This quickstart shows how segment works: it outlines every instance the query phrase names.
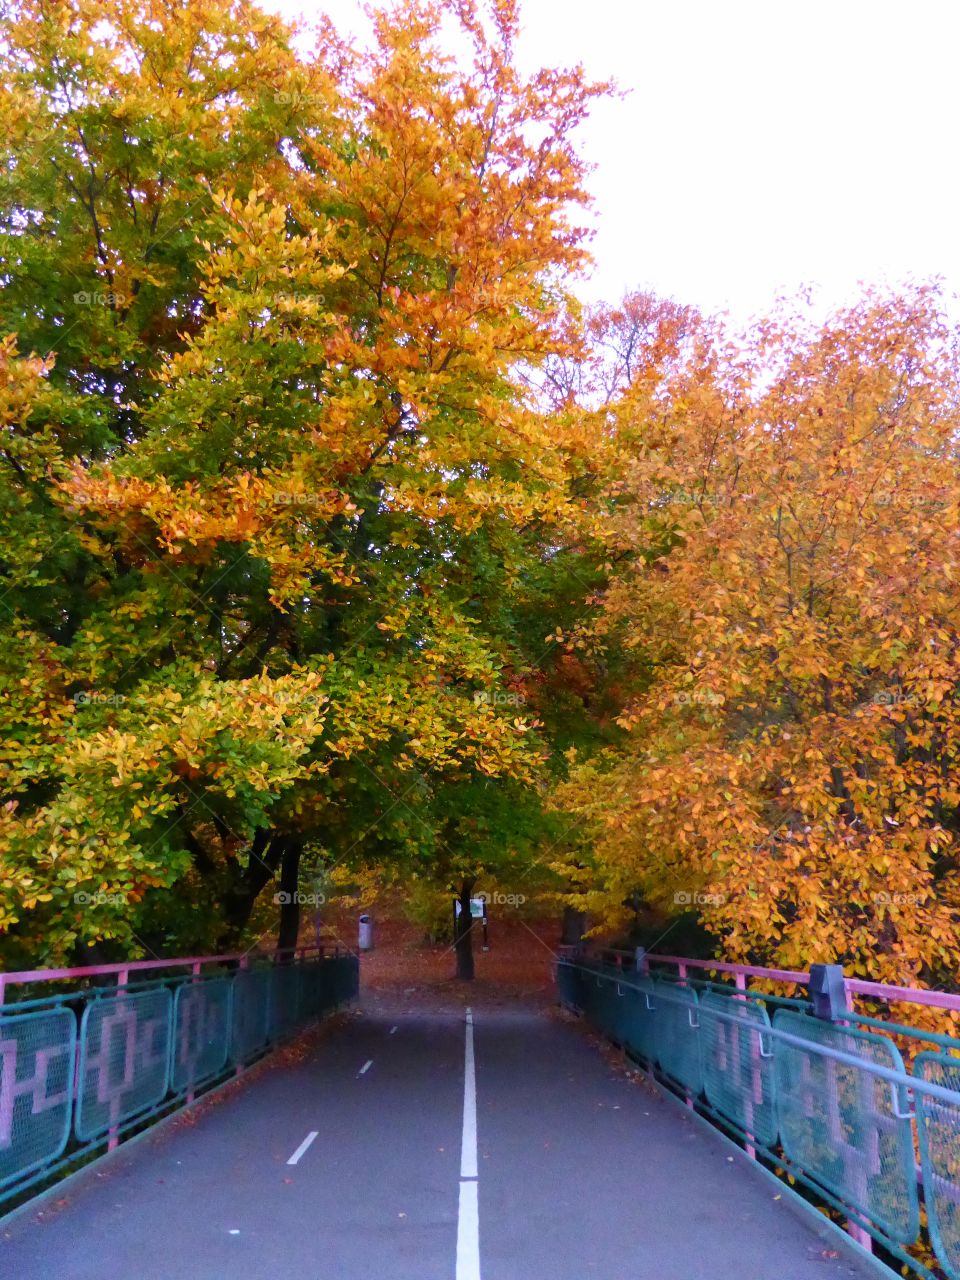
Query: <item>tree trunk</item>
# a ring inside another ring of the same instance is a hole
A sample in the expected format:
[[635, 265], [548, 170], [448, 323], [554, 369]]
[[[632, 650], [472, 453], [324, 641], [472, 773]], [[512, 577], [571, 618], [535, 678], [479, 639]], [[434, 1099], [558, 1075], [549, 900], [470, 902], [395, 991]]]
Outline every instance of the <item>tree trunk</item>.
[[462, 880], [459, 898], [460, 911], [455, 924], [456, 974], [457, 979], [471, 980], [475, 977], [473, 946], [473, 920], [470, 913], [470, 898], [476, 882], [475, 877]]
[[586, 918], [585, 913], [567, 905], [564, 909], [561, 941], [563, 945], [579, 946], [586, 930]]
[[290, 953], [282, 958], [281, 962], [290, 963], [293, 959], [292, 953], [298, 943], [300, 920], [300, 904], [298, 898], [299, 870], [303, 841], [291, 839], [285, 842], [280, 871], [280, 915], [277, 942], [278, 951]]
[[281, 861], [286, 842], [268, 829], [259, 829], [255, 834], [249, 853], [246, 867], [241, 870], [238, 862], [231, 863], [232, 880], [224, 896], [223, 911], [226, 926], [220, 940], [220, 945], [226, 947], [235, 944], [248, 922], [258, 895], [266, 885], [271, 882]]
[[[99, 966], [114, 963], [122, 962], [123, 956], [116, 947], [105, 941], [83, 943], [77, 942], [74, 946], [72, 956], [72, 963], [78, 967]], [[118, 975], [103, 975], [97, 979], [97, 985], [115, 985]]]

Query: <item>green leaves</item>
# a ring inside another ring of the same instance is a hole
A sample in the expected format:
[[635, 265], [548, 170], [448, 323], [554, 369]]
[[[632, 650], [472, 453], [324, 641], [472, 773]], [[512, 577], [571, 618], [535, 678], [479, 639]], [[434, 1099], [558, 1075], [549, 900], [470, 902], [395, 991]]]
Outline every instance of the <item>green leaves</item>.
[[[525, 372], [568, 343], [559, 321], [559, 276], [584, 260], [584, 235], [569, 211], [586, 198], [571, 132], [597, 91], [571, 72], [524, 79], [505, 46], [488, 46], [472, 7], [412, 3], [378, 23], [377, 49], [357, 56], [326, 30], [309, 56], [294, 51], [284, 25], [241, 0], [143, 6], [123, 0], [74, 0], [56, 10], [27, 0], [3, 23], [1, 112], [9, 163], [0, 166], [0, 333], [20, 333], [0, 348], [0, 412], [6, 463], [0, 474], [0, 679], [10, 702], [0, 745], [5, 790], [0, 852], [0, 916], [5, 952], [60, 959], [75, 945], [107, 937], [125, 954], [203, 937], [211, 947], [243, 930], [284, 840], [381, 866], [441, 863], [450, 847], [493, 859], [516, 814], [535, 815], [507, 843], [532, 857], [542, 783], [552, 764], [540, 713], [552, 706], [539, 610], [562, 600], [565, 617], [583, 609], [575, 564], [596, 565], [595, 524], [582, 498], [584, 434], [531, 406]], [[459, 67], [444, 57], [439, 38], [446, 17], [461, 22], [469, 53]]]

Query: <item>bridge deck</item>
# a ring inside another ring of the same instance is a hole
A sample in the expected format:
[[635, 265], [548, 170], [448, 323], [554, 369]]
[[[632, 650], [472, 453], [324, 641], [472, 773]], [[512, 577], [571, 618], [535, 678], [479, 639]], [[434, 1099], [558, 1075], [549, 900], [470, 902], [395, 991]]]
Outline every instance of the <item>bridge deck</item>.
[[[0, 1274], [29, 1280], [261, 1280], [280, 1274], [315, 1280], [479, 1280], [699, 1280], [836, 1280], [877, 1275], [873, 1265], [848, 1254], [816, 1220], [803, 1218], [754, 1167], [668, 1101], [612, 1068], [577, 1030], [538, 1013], [480, 1009], [475, 1016], [479, 1264], [463, 1221], [458, 1262], [458, 1218], [470, 1213], [471, 1190], [461, 1194], [465, 1027], [462, 1014], [395, 1014], [381, 1010], [352, 1017], [344, 1029], [314, 1045], [301, 1063], [277, 1068], [186, 1124], [166, 1127], [70, 1182], [63, 1202], [27, 1211], [0, 1225]], [[294, 1166], [287, 1163], [313, 1130], [318, 1135]]]

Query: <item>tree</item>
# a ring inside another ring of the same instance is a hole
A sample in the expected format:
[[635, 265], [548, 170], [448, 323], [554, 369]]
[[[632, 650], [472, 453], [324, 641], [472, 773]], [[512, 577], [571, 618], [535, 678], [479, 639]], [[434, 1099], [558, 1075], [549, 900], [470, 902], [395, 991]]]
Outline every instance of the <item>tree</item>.
[[[299, 56], [284, 25], [244, 4], [159, 6], [150, 14], [122, 0], [47, 8], [36, 0], [5, 24], [5, 123], [28, 159], [8, 171], [6, 324], [51, 358], [6, 356], [4, 540], [8, 551], [3, 646], [14, 732], [5, 745], [0, 911], [7, 958], [56, 959], [95, 939], [123, 949], [232, 944], [260, 928], [265, 887], [297, 884], [301, 857], [359, 842], [381, 858], [415, 787], [442, 790], [501, 778], [511, 788], [536, 786], [550, 749], [530, 717], [478, 698], [544, 665], [516, 629], [525, 576], [561, 547], [588, 548], [597, 526], [577, 491], [588, 465], [581, 436], [533, 406], [518, 371], [564, 349], [562, 278], [585, 260], [584, 233], [570, 212], [586, 200], [572, 134], [598, 92], [578, 71], [521, 76], [513, 61], [516, 6], [497, 0], [487, 18], [470, 2], [412, 3], [377, 18], [374, 50], [358, 56], [325, 27], [313, 55]], [[61, 299], [27, 321], [27, 298], [53, 299], [50, 268], [62, 242], [63, 259], [89, 295], [108, 299], [88, 324]], [[445, 16], [457, 20], [473, 52], [462, 66], [445, 59], [438, 35]], [[51, 67], [67, 81], [44, 118]], [[368, 836], [370, 795], [381, 797], [378, 834]], [[283, 940], [296, 935], [296, 902], [282, 915]], [[52, 174], [29, 160], [55, 155]]]
[[64, 4], [27, 0], [6, 9], [0, 58], [3, 130], [0, 175], [0, 332], [17, 334], [20, 350], [55, 356], [50, 381], [80, 394], [89, 426], [83, 453], [103, 454], [138, 437], [142, 411], [160, 390], [152, 375], [204, 325], [200, 275], [216, 209], [211, 191], [228, 182], [244, 198], [256, 186], [270, 188], [281, 201], [293, 175], [289, 150], [323, 125], [325, 105], [333, 90], [319, 65], [296, 57], [285, 24], [244, 0], [153, 0], [74, 0]]
[[648, 382], [661, 387], [669, 372], [678, 370], [696, 335], [703, 330], [703, 316], [694, 308], [639, 288], [626, 292], [617, 304], [600, 303], [584, 309], [574, 298], [566, 316], [567, 350], [550, 354], [531, 379], [543, 399], [557, 409], [598, 406], [605, 408]]
[[804, 969], [811, 961], [840, 961], [853, 973], [896, 983], [951, 982], [957, 967], [958, 873], [958, 639], [956, 528], [960, 383], [955, 340], [941, 317], [935, 291], [918, 289], [896, 297], [870, 296], [816, 330], [779, 316], [735, 344], [719, 333], [703, 334], [655, 407], [627, 393], [616, 405], [617, 422], [627, 426], [619, 539], [631, 552], [606, 596], [604, 617], [589, 643], [624, 644], [642, 656], [639, 678], [620, 715], [630, 744], [583, 763], [561, 797], [596, 833], [596, 902], [613, 919], [634, 889], [672, 912], [676, 893], [694, 902], [729, 957]]

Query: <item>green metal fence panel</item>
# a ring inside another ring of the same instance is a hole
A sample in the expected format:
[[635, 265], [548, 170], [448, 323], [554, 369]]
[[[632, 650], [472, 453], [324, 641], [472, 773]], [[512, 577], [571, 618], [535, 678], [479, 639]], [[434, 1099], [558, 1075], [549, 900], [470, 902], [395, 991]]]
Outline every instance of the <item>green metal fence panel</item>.
[[66, 1147], [70, 1131], [76, 1043], [76, 1021], [72, 1010], [60, 1009], [0, 1017], [0, 1187], [25, 1178], [60, 1156]]
[[560, 961], [557, 967], [558, 981], [560, 985], [561, 999], [571, 1007], [579, 1010], [583, 1009], [581, 992], [582, 986], [582, 973], [579, 967], [572, 964]]
[[321, 959], [303, 964], [301, 974], [300, 1013], [302, 1021], [321, 1017], [336, 1004], [336, 985], [339, 963], [337, 958], [331, 960]]
[[173, 1089], [178, 1092], [189, 1088], [221, 1072], [227, 1065], [231, 1028], [232, 979], [212, 979], [185, 983], [177, 988], [174, 1001], [171, 1081]]
[[629, 989], [625, 982], [624, 972], [615, 970], [607, 987], [606, 998], [611, 1029], [610, 1036], [618, 1044], [625, 1047], [630, 1023], [630, 998]]
[[791, 1011], [779, 1010], [773, 1018], [773, 1028], [812, 1042], [809, 1049], [778, 1041], [775, 1056], [779, 1132], [785, 1154], [841, 1199], [859, 1210], [896, 1242], [910, 1243], [920, 1228], [911, 1124], [907, 1111], [905, 1087], [879, 1079], [867, 1069], [844, 1064], [816, 1052], [817, 1044], [900, 1073], [904, 1072], [900, 1053], [889, 1039]]
[[593, 1009], [596, 1022], [607, 1037], [617, 1043], [622, 1043], [621, 1023], [623, 1018], [622, 990], [617, 980], [623, 973], [614, 969], [599, 969], [594, 978]]
[[602, 1027], [601, 1018], [602, 993], [604, 989], [604, 978], [601, 971], [598, 967], [584, 976], [584, 998], [590, 1010], [592, 1019], [598, 1027]]
[[575, 1008], [580, 1008], [579, 999], [579, 984], [577, 980], [578, 972], [572, 965], [560, 960], [557, 965], [556, 974], [559, 992], [562, 1003]]
[[280, 1040], [291, 1034], [298, 1024], [301, 981], [300, 967], [292, 965], [276, 965], [273, 970], [273, 982], [271, 996], [271, 1039]]
[[190, 1092], [222, 1078], [231, 1064], [241, 1064], [307, 1023], [357, 996], [359, 988], [359, 959], [344, 955], [240, 969], [226, 976], [176, 978], [125, 987], [80, 992], [23, 1007], [0, 1007], [0, 1204], [101, 1145], [106, 1135], [119, 1138], [131, 1123], [146, 1122], [166, 1107], [181, 1105]]
[[651, 1064], [655, 1062], [657, 1054], [657, 1032], [656, 1013], [653, 999], [654, 983], [650, 978], [639, 974], [629, 974], [628, 985], [624, 987], [626, 1006], [624, 1018], [623, 1043], [632, 1054]]
[[595, 973], [588, 969], [580, 971], [578, 986], [579, 999], [584, 1010], [590, 1017], [595, 1006], [597, 986]]
[[594, 995], [596, 988], [594, 975], [588, 970], [580, 969], [577, 973], [576, 989], [579, 1006], [586, 1012], [592, 1011]]
[[359, 993], [359, 978], [360, 974], [359, 957], [354, 955], [346, 955], [338, 958], [336, 962], [339, 981], [336, 990], [335, 1004], [339, 1005], [357, 998]]
[[[947, 1275], [953, 1280], [960, 1278], [960, 1095], [956, 1105], [917, 1092], [916, 1097], [916, 1118], [926, 1207], [931, 1241]], [[960, 1058], [932, 1052], [917, 1054], [912, 1071], [920, 1078], [960, 1093]]]
[[84, 1010], [80, 1032], [80, 1054], [75, 1131], [81, 1141], [93, 1140], [127, 1119], [160, 1103], [166, 1095], [169, 1087], [169, 1056], [173, 1002], [170, 991], [163, 987], [142, 992], [106, 994], [91, 1001]]
[[582, 968], [576, 967], [572, 974], [573, 1000], [576, 1007], [583, 1009], [586, 1007], [585, 1001], [586, 975]]
[[[716, 992], [707, 992], [700, 995], [700, 1039], [704, 1092], [710, 1105], [761, 1144], [772, 1148], [777, 1140], [776, 1092], [772, 1038], [762, 1034], [771, 1024], [765, 1008], [755, 1002]], [[735, 1023], [728, 1020], [731, 1016], [737, 1019]]]
[[604, 987], [601, 966], [595, 966], [590, 968], [586, 968], [579, 973], [578, 994], [580, 1006], [593, 1023], [599, 1027], [600, 993]]
[[655, 979], [653, 983], [653, 997], [657, 1058], [660, 1068], [668, 1075], [685, 1086], [693, 1094], [700, 1093], [702, 1086], [699, 1034], [699, 1001], [695, 991]]
[[270, 1040], [270, 1001], [272, 981], [272, 971], [268, 968], [239, 970], [233, 978], [233, 996], [229, 1060], [236, 1065], [242, 1064], [258, 1053], [266, 1049]]

